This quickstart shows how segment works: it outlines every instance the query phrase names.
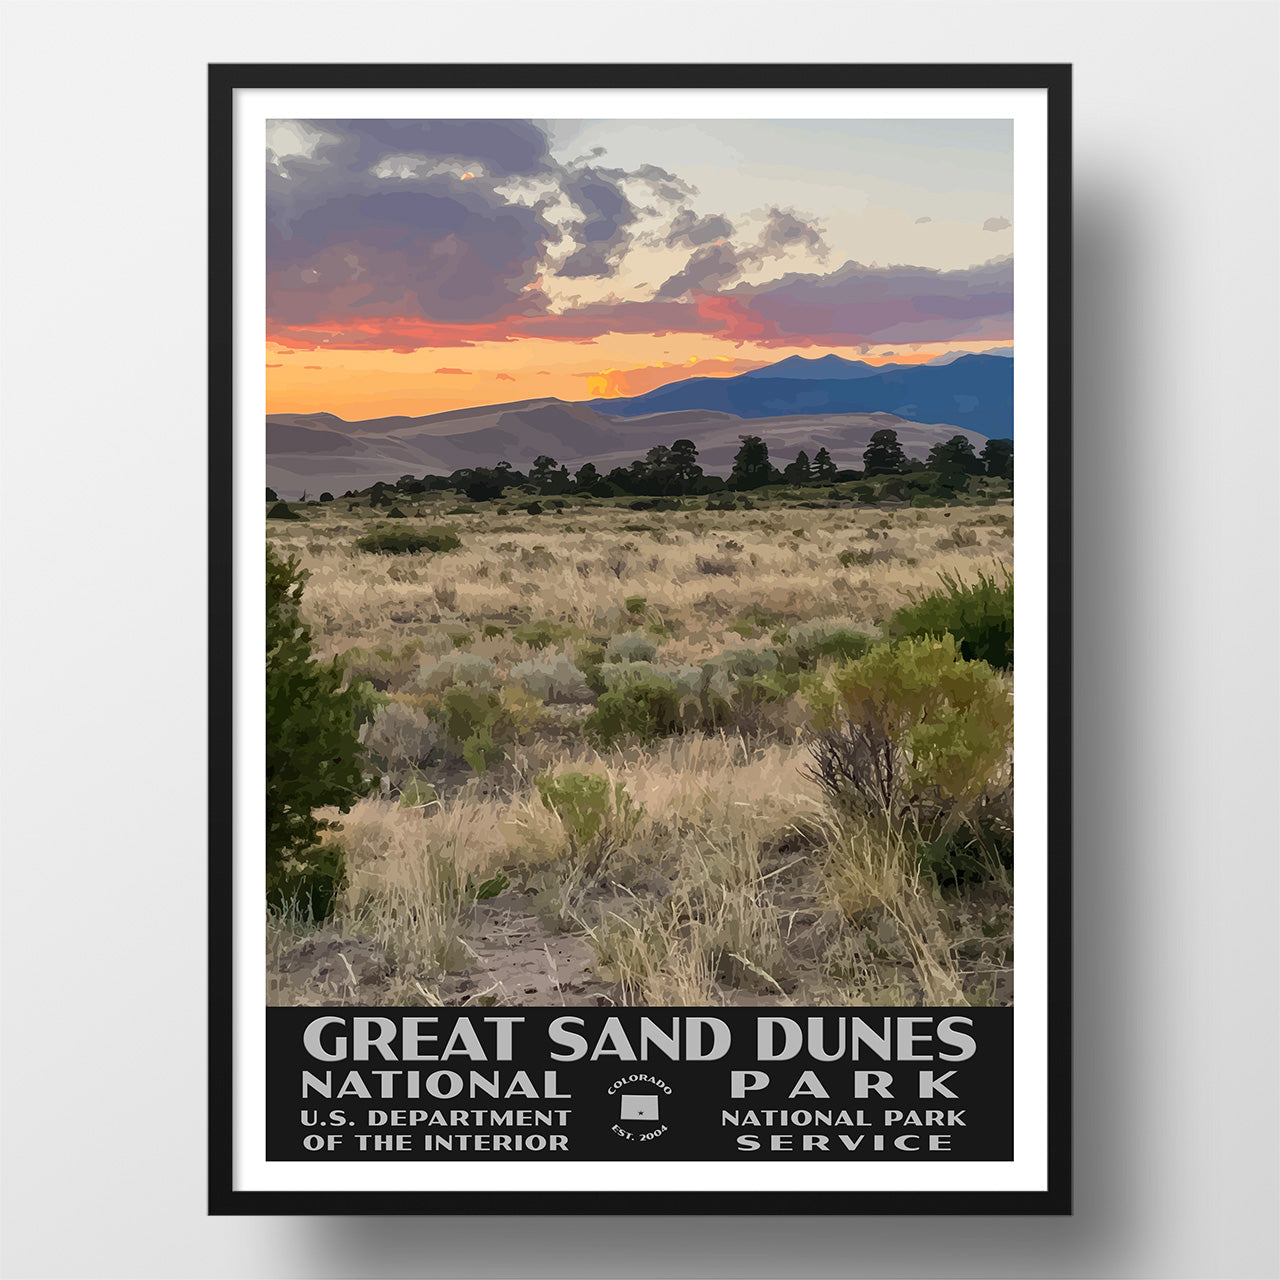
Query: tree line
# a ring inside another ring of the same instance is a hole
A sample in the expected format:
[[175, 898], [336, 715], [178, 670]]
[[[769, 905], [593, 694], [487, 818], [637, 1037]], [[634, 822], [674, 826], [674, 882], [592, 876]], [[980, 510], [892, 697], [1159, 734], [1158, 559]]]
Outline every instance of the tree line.
[[[957, 491], [965, 486], [970, 476], [1013, 479], [1013, 440], [988, 439], [980, 454], [966, 437], [958, 434], [932, 447], [925, 461], [908, 458], [894, 429], [875, 431], [864, 451], [862, 470], [838, 469], [826, 447], [819, 448], [811, 459], [804, 450], [780, 469], [772, 462], [767, 444], [759, 436], [743, 435], [728, 478], [707, 474], [699, 464], [697, 446], [687, 438], [651, 448], [644, 457], [602, 473], [593, 461], [584, 463], [573, 473], [548, 455], [537, 456], [526, 473], [504, 460], [492, 467], [460, 468], [447, 476], [428, 474], [420, 478], [407, 474], [392, 483], [378, 482], [365, 491], [347, 490], [344, 499], [370, 494], [372, 505], [392, 505], [396, 496], [453, 490], [474, 503], [496, 499], [513, 487], [538, 495], [578, 494], [601, 498], [634, 495], [668, 497], [757, 489], [767, 485], [820, 485], [923, 472], [935, 473], [939, 489]], [[333, 501], [333, 493], [321, 493], [320, 502]], [[278, 500], [274, 490], [267, 490], [267, 501]]]

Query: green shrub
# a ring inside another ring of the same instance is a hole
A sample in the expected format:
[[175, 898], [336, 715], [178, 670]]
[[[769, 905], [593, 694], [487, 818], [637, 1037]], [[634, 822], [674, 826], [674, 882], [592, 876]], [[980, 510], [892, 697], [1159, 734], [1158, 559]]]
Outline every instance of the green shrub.
[[656, 675], [649, 675], [641, 679], [628, 681], [607, 689], [601, 694], [596, 708], [586, 720], [584, 727], [588, 735], [601, 746], [607, 748], [623, 738], [635, 738], [645, 743], [678, 732], [681, 727], [681, 700], [676, 684], [671, 679]]
[[532, 501], [522, 506], [521, 509], [531, 515], [538, 515], [542, 514], [544, 509], [541, 503], [537, 501]]
[[914, 508], [938, 508], [945, 507], [948, 503], [942, 498], [928, 493], [918, 493], [911, 498], [910, 505]]
[[475, 687], [456, 685], [445, 690], [442, 700], [442, 719], [446, 734], [462, 759], [474, 772], [481, 773], [499, 764], [505, 756], [505, 745], [514, 740], [514, 725], [506, 711], [499, 691], [490, 687]]
[[554, 644], [559, 644], [569, 637], [573, 628], [566, 624], [552, 619], [541, 619], [521, 624], [513, 628], [512, 635], [517, 642], [539, 650]]
[[643, 807], [632, 801], [622, 781], [613, 782], [605, 775], [571, 772], [555, 776], [541, 775], [534, 780], [544, 806], [560, 819], [574, 852], [579, 854], [595, 841], [605, 838], [624, 840], [633, 832], [644, 812]]
[[306, 520], [302, 515], [294, 511], [284, 501], [278, 501], [268, 510], [266, 518], [276, 520]]
[[1014, 664], [1014, 602], [1012, 573], [1003, 567], [998, 578], [995, 572], [990, 577], [979, 571], [977, 584], [965, 584], [951, 574], [939, 575], [945, 590], [925, 597], [916, 603], [897, 610], [888, 622], [887, 631], [892, 639], [951, 635], [956, 639], [962, 658], [986, 662], [996, 668], [1012, 668]]
[[406, 519], [407, 517], [405, 513], [397, 506], [394, 506], [387, 514], [388, 518]]
[[949, 634], [941, 639], [906, 639], [893, 646], [881, 645], [856, 662], [833, 668], [822, 687], [810, 694], [814, 733], [810, 745], [815, 764], [810, 774], [839, 802], [914, 820], [929, 842], [976, 820], [985, 805], [1000, 798], [1012, 785], [1009, 756], [1012, 746], [1013, 704], [1004, 684], [989, 663], [965, 660]]
[[602, 672], [605, 659], [605, 649], [603, 645], [592, 643], [578, 646], [573, 655], [574, 663], [582, 673], [590, 690], [598, 695], [604, 692], [606, 687]]
[[635, 614], [642, 613], [646, 607], [647, 601], [646, 597], [638, 595], [634, 595], [626, 598], [624, 602], [624, 606], [628, 613]]
[[488, 623], [484, 625], [482, 634], [484, 638], [500, 638], [506, 635], [506, 628], [497, 624]]
[[871, 644], [871, 637], [864, 633], [848, 627], [824, 622], [813, 622], [795, 625], [774, 635], [778, 664], [783, 671], [792, 672], [813, 670], [821, 660], [847, 661], [857, 659], [867, 652]]
[[475, 514], [475, 507], [468, 505], [458, 505], [445, 512], [446, 515], [468, 515]]
[[268, 546], [266, 556], [266, 848], [268, 900], [280, 910], [286, 889], [306, 890], [311, 915], [326, 914], [341, 881], [341, 851], [318, 847], [320, 833], [331, 826], [331, 820], [316, 818], [314, 810], [332, 806], [345, 813], [373, 787], [365, 776], [363, 754], [354, 726], [360, 710], [360, 693], [341, 689], [345, 673], [339, 663], [314, 661], [309, 628], [301, 621], [301, 596], [306, 575], [296, 558], [280, 559]]
[[392, 554], [413, 553], [430, 550], [429, 541], [425, 535], [407, 527], [401, 528], [379, 526], [357, 539], [354, 545], [357, 550], [370, 553], [388, 553]]

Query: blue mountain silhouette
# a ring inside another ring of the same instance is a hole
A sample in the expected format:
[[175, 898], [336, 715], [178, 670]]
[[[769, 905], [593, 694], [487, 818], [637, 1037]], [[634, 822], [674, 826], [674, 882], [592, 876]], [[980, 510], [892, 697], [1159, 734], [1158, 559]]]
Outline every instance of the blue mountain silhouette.
[[588, 401], [589, 406], [612, 416], [626, 418], [679, 410], [708, 410], [733, 414], [747, 419], [803, 414], [888, 412], [913, 422], [951, 424], [994, 438], [1013, 438], [1013, 358], [980, 354], [962, 356], [944, 364], [873, 366], [832, 355], [810, 360], [796, 356], [733, 378], [689, 378], [634, 397]]

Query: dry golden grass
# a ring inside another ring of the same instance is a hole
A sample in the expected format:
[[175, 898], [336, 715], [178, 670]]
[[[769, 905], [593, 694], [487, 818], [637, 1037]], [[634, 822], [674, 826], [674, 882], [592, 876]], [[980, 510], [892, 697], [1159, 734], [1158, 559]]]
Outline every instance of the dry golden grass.
[[[572, 508], [562, 515], [444, 516], [445, 503], [423, 504], [424, 517], [406, 522], [416, 527], [439, 521], [458, 528], [464, 548], [446, 555], [371, 555], [354, 551], [354, 540], [378, 519], [365, 508], [349, 514], [341, 502], [307, 509], [307, 525], [273, 522], [268, 534], [279, 549], [297, 555], [310, 574], [303, 605], [322, 657], [351, 646], [417, 639], [435, 648], [452, 642], [433, 635], [439, 624], [513, 623], [527, 617], [556, 619], [585, 630], [625, 630], [627, 598], [644, 597], [646, 619], [677, 629], [673, 660], [743, 642], [728, 626], [756, 615], [781, 615], [791, 621], [833, 617], [871, 631], [917, 594], [934, 589], [943, 571], [971, 579], [979, 568], [1013, 563], [1012, 507], [936, 509], [771, 509], [725, 512], [634, 512], [618, 507]], [[486, 640], [477, 633], [471, 652], [516, 662], [529, 654], [509, 638]], [[698, 557], [730, 572], [705, 573], [698, 568]], [[851, 552], [867, 563], [840, 564], [840, 552]]]
[[[810, 756], [790, 724], [756, 737], [689, 733], [642, 747], [597, 752], [575, 730], [575, 708], [555, 708], [566, 730], [548, 733], [546, 720], [509, 749], [505, 763], [491, 775], [435, 777], [439, 801], [414, 809], [387, 798], [364, 801], [340, 820], [350, 882], [337, 912], [318, 935], [297, 921], [274, 919], [269, 928], [269, 1000], [285, 1003], [455, 1003], [493, 998], [459, 979], [475, 964], [477, 919], [491, 908], [475, 899], [475, 886], [501, 873], [511, 886], [494, 901], [505, 910], [536, 917], [546, 937], [569, 934], [589, 950], [593, 975], [584, 997], [651, 1005], [1007, 1003], [1012, 997], [1012, 886], [1002, 873], [984, 885], [945, 892], [921, 873], [904, 833], [836, 813], [803, 770]], [[780, 625], [820, 619], [875, 633], [895, 609], [937, 586], [941, 572], [972, 580], [979, 569], [1012, 564], [1012, 507], [651, 512], [577, 507], [559, 515], [442, 515], [449, 503], [423, 502], [414, 526], [446, 522], [458, 529], [464, 548], [445, 555], [369, 555], [352, 546], [374, 517], [340, 502], [308, 511], [307, 524], [272, 523], [268, 537], [310, 571], [303, 602], [321, 657], [358, 647], [382, 651], [389, 689], [404, 688], [425, 656], [463, 650], [494, 661], [498, 680], [535, 652], [511, 635], [518, 623], [548, 618], [571, 629], [562, 647], [647, 627], [664, 663], [696, 662], [727, 648], [761, 647]], [[625, 831], [601, 835], [586, 855], [539, 796], [534, 777], [570, 771], [607, 774], [642, 811]], [[338, 959], [310, 967], [316, 935]]]

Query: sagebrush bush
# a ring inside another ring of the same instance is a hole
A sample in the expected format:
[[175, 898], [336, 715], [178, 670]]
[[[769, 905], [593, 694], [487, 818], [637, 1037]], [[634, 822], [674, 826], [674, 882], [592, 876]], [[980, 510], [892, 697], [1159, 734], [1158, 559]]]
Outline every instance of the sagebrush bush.
[[568, 654], [552, 650], [541, 654], [536, 658], [517, 664], [511, 668], [510, 676], [533, 696], [546, 703], [583, 703], [591, 700], [592, 690], [583, 674]]
[[414, 690], [421, 693], [438, 694], [451, 687], [460, 685], [475, 686], [490, 684], [495, 681], [495, 664], [489, 659], [466, 652], [454, 652], [432, 660], [423, 660], [411, 683]]
[[605, 648], [605, 661], [611, 663], [653, 662], [656, 658], [659, 647], [641, 632], [632, 631], [612, 637]]
[[600, 677], [606, 690], [613, 690], [655, 678], [669, 681], [680, 697], [697, 697], [705, 683], [703, 668], [690, 664], [657, 663], [642, 661], [606, 664], [601, 670]]
[[724, 672], [729, 678], [734, 680], [761, 675], [779, 668], [779, 658], [777, 653], [771, 650], [757, 650], [745, 648], [735, 648], [725, 650], [706, 662], [704, 668]]
[[1005, 568], [989, 577], [979, 570], [977, 583], [967, 584], [950, 574], [939, 575], [945, 590], [926, 596], [916, 603], [897, 610], [892, 616], [886, 629], [891, 638], [954, 636], [963, 658], [986, 662], [996, 668], [1012, 668], [1014, 664], [1014, 591], [1012, 574]]
[[306, 520], [302, 515], [294, 511], [284, 501], [278, 501], [268, 510], [266, 518], [273, 520]]
[[814, 669], [823, 658], [839, 662], [857, 659], [866, 653], [872, 643], [871, 636], [844, 625], [822, 622], [812, 622], [795, 625], [774, 635], [778, 664], [782, 670], [792, 672]]
[[737, 571], [737, 562], [729, 555], [711, 556], [695, 555], [695, 567], [699, 573], [710, 576], [733, 576]]
[[341, 688], [346, 674], [337, 662], [317, 662], [313, 656], [310, 630], [301, 619], [301, 596], [306, 575], [296, 558], [280, 559], [268, 545], [266, 555], [266, 845], [268, 900], [277, 910], [284, 906], [286, 889], [306, 890], [314, 915], [322, 904], [326, 915], [342, 876], [335, 868], [342, 852], [317, 848], [320, 834], [332, 824], [314, 814], [319, 807], [335, 807], [344, 814], [371, 789], [354, 723], [359, 709], [359, 692]]
[[416, 640], [397, 646], [387, 646], [374, 649], [354, 646], [344, 651], [335, 659], [349, 675], [352, 687], [361, 682], [366, 682], [378, 691], [398, 688], [412, 677], [421, 661], [423, 647]]
[[400, 702], [393, 701], [376, 709], [371, 720], [361, 727], [359, 739], [369, 756], [398, 782], [406, 773], [426, 766], [437, 747], [440, 727], [423, 711]]

